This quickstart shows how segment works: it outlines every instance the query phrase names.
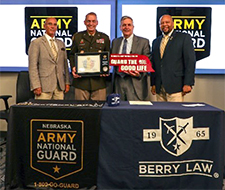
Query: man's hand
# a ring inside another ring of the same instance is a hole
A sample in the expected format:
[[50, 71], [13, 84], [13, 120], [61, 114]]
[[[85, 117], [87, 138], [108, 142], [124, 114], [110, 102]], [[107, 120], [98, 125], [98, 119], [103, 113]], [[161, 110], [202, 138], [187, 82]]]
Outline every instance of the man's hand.
[[182, 96], [183, 94], [183, 96], [186, 95], [186, 94], [191, 92], [192, 91], [192, 87], [188, 85], [184, 85], [183, 88]]
[[72, 70], [72, 74], [74, 78], [81, 78], [81, 76], [77, 74], [76, 73], [76, 67], [73, 67]]
[[128, 74], [135, 77], [140, 77], [140, 72], [136, 71], [124, 71], [124, 73]]
[[106, 77], [110, 75], [111, 74], [101, 74], [100, 77]]
[[33, 91], [35, 95], [40, 96], [42, 92], [42, 88], [40, 87], [37, 88], [33, 90]]
[[156, 95], [156, 86], [154, 84], [151, 88], [151, 93], [154, 95]]
[[70, 85], [66, 84], [65, 87], [65, 91], [63, 92], [67, 93], [69, 91], [70, 87]]

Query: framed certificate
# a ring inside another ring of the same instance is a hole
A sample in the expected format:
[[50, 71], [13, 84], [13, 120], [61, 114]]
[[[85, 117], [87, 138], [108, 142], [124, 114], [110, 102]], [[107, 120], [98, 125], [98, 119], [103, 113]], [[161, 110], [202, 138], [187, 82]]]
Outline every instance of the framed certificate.
[[98, 76], [102, 74], [109, 74], [109, 52], [98, 52], [94, 53], [76, 53], [75, 56], [75, 63], [77, 74], [81, 76]]

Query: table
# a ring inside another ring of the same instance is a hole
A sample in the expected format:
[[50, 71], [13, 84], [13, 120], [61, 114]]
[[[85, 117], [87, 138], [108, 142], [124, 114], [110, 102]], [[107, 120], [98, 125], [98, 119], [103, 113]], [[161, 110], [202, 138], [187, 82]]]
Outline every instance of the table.
[[17, 105], [11, 106], [9, 125], [7, 136], [6, 189], [38, 189], [45, 188], [63, 189], [94, 188], [97, 183], [98, 189], [216, 189], [222, 189], [222, 185], [224, 166], [224, 111], [206, 104], [195, 107], [186, 107], [181, 104], [194, 105], [190, 103], [167, 103], [153, 102], [152, 106], [131, 105], [127, 102], [123, 102], [117, 107], [109, 107], [101, 102], [87, 102], [65, 101], [60, 102], [44, 101], [35, 101]]
[[153, 102], [153, 106], [141, 106], [129, 105], [128, 102], [122, 102], [120, 106], [116, 107], [110, 107], [104, 106], [102, 112], [99, 154], [98, 181], [98, 189], [181, 189], [222, 189], [224, 162], [224, 112], [221, 110], [206, 104], [195, 107], [185, 107], [181, 104], [190, 105], [193, 103], [167, 103]]
[[96, 186], [97, 177], [98, 155], [101, 107], [105, 104], [101, 102], [88, 102], [66, 101], [30, 101], [16, 105], [11, 106], [9, 124], [7, 135], [6, 177], [6, 189], [50, 189], [54, 188], [59, 189], [67, 189], [90, 188]]

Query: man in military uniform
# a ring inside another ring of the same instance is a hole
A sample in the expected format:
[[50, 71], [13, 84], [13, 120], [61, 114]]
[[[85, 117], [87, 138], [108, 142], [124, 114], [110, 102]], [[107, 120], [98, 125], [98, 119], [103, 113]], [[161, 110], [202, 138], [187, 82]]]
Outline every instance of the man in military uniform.
[[84, 23], [86, 26], [87, 30], [80, 32], [75, 33], [72, 38], [73, 42], [71, 50], [69, 57], [70, 61], [70, 64], [73, 76], [74, 77], [72, 85], [75, 87], [75, 99], [78, 100], [98, 100], [105, 101], [106, 99], [106, 75], [102, 76], [84, 77], [79, 76], [76, 72], [75, 61], [75, 56], [74, 58], [75, 53], [79, 53], [96, 52], [110, 51], [110, 42], [109, 37], [105, 34], [96, 30], [96, 28], [98, 24], [97, 16], [95, 13], [91, 12], [86, 15]]

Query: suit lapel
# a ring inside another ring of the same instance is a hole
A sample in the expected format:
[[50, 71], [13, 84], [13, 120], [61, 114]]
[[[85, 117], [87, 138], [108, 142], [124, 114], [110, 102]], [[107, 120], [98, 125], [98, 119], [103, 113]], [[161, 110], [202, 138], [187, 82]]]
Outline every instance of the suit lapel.
[[134, 35], [133, 37], [133, 41], [131, 51], [131, 52], [133, 55], [136, 51], [137, 53], [136, 49], [138, 46], [139, 41], [137, 37]]
[[169, 38], [166, 46], [164, 51], [163, 58], [165, 54], [166, 55], [167, 50], [173, 41], [172, 41], [175, 36], [176, 36], [176, 32], [174, 30], [173, 32]]
[[121, 37], [120, 37], [117, 42], [116, 44], [115, 42], [115, 50], [117, 50], [117, 52], [115, 53], [119, 54], [120, 48], [123, 38]]
[[53, 60], [54, 60], [54, 56], [52, 52], [51, 48], [48, 41], [47, 40], [45, 36], [43, 36], [42, 39], [43, 44], [46, 48], [49, 54], [52, 59]]
[[161, 59], [160, 51], [160, 47], [162, 39], [162, 35], [158, 37], [156, 43], [155, 41], [156, 47], [155, 49], [158, 50], [156, 52], [157, 54], [156, 55]]
[[[56, 39], [57, 49], [58, 49], [57, 60], [55, 61], [58, 61], [60, 52], [62, 47], [60, 45], [60, 41]], [[65, 49], [65, 51], [66, 51], [66, 50]]]

